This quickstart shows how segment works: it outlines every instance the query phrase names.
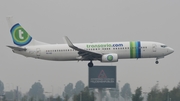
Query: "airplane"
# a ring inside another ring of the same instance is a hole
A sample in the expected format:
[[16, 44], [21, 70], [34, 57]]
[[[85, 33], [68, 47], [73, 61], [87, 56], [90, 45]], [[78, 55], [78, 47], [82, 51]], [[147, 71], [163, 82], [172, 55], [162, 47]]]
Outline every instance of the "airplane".
[[94, 66], [93, 61], [97, 61], [109, 63], [114, 62], [118, 62], [119, 59], [133, 59], [150, 58], [154, 58], [156, 59], [155, 63], [157, 64], [159, 63], [158, 59], [164, 58], [166, 56], [174, 52], [174, 50], [166, 45], [158, 42], [148, 41], [137, 41], [117, 42], [105, 42], [85, 43], [72, 43], [68, 37], [66, 36], [64, 37], [66, 44], [51, 44], [38, 41], [31, 37], [29, 33], [18, 23], [14, 22], [13, 17], [7, 17], [7, 19], [10, 29], [10, 33], [12, 37], [13, 43], [17, 46], [10, 46], [8, 45], [7, 47], [11, 48], [13, 52], [22, 55], [26, 57], [30, 57], [38, 59], [48, 60], [55, 61], [91, 61], [88, 63], [88, 67], [92, 67]]

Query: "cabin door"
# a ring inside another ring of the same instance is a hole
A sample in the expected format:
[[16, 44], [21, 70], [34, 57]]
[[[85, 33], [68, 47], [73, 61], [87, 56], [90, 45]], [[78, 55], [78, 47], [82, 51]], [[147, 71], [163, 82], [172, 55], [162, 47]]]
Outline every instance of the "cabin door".
[[40, 48], [37, 48], [36, 51], [36, 56], [39, 57], [40, 57], [41, 53], [41, 52]]
[[155, 52], [157, 51], [157, 46], [158, 45], [154, 44], [152, 46], [152, 51]]

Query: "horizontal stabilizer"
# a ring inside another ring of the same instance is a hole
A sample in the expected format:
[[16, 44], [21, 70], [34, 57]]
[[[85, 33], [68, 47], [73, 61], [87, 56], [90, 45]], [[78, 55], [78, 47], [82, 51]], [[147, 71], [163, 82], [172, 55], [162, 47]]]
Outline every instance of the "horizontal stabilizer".
[[14, 50], [21, 51], [26, 51], [28, 49], [19, 47], [13, 46], [6, 46]]

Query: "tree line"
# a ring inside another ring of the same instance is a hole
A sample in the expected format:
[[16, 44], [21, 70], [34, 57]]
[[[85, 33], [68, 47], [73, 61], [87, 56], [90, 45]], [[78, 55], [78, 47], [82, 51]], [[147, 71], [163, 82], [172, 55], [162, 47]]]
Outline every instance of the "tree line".
[[[45, 94], [46, 93], [41, 83], [40, 82], [36, 82], [34, 83], [26, 94], [22, 94], [22, 93], [16, 90], [13, 90], [4, 92], [4, 85], [2, 81], [0, 81], [0, 100], [5, 101], [94, 101], [98, 100], [98, 94], [99, 94], [97, 89], [89, 88], [80, 80], [73, 86], [72, 82], [66, 85], [62, 94], [63, 95], [46, 97]], [[176, 86], [171, 90], [168, 89], [167, 86], [166, 86], [161, 89], [160, 88], [158, 84], [158, 83], [153, 86], [150, 92], [142, 92], [143, 87], [137, 87], [136, 91], [135, 89], [132, 93], [131, 88], [129, 83], [124, 84], [120, 90], [119, 85], [117, 82], [116, 87], [117, 88], [112, 88], [108, 89], [104, 88], [102, 90], [102, 95], [103, 101], [180, 101], [180, 81], [177, 86]]]

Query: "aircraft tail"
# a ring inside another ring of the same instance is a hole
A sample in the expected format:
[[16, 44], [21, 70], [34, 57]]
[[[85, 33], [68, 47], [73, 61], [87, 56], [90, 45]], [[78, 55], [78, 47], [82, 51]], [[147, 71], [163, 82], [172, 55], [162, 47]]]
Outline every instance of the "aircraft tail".
[[39, 45], [46, 44], [48, 43], [41, 42], [36, 40], [32, 38], [29, 34], [19, 23], [15, 22], [14, 23], [13, 17], [7, 17], [7, 21], [10, 28], [10, 32], [12, 37], [13, 43], [18, 46], [34, 45]]

